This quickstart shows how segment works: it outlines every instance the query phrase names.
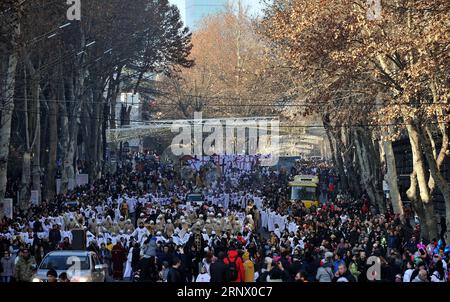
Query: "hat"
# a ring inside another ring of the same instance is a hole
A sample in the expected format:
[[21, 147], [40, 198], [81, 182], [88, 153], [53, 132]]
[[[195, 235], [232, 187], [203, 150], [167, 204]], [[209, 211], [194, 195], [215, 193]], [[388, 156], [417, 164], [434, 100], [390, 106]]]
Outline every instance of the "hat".
[[140, 217], [143, 217], [144, 215], [144, 213], [142, 213], [141, 212]]

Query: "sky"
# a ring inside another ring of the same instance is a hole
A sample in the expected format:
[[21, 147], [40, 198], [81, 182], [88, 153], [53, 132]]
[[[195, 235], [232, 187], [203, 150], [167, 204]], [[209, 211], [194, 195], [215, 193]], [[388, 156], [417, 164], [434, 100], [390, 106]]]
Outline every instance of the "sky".
[[[243, 2], [242, 2], [245, 6], [249, 7], [250, 13], [252, 15], [260, 13], [263, 6], [260, 2], [260, 0], [243, 0]], [[169, 0], [169, 2], [173, 4], [178, 6], [181, 14], [182, 19], [185, 20], [185, 0]]]

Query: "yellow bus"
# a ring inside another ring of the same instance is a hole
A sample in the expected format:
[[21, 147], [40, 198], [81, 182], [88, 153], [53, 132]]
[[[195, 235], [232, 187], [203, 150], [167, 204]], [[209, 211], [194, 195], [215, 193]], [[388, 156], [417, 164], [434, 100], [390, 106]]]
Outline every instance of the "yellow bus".
[[291, 189], [291, 201], [302, 201], [306, 208], [310, 208], [312, 206], [318, 206], [319, 204], [318, 188], [319, 180], [317, 176], [311, 175], [296, 175], [293, 181], [288, 184]]

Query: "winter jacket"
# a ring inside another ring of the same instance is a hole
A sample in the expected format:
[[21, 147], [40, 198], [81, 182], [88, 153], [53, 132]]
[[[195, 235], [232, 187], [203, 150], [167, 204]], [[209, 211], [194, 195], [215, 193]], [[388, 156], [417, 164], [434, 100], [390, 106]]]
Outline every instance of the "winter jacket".
[[394, 235], [390, 235], [388, 238], [387, 243], [387, 245], [389, 248], [398, 249], [399, 245], [399, 240], [398, 236]]
[[49, 240], [53, 245], [57, 245], [61, 240], [61, 232], [59, 230], [51, 229], [49, 233]]
[[2, 260], [1, 261], [2, 273], [0, 274], [2, 277], [9, 276], [9, 277], [14, 276], [14, 259], [13, 257], [9, 257], [9, 258], [4, 257], [0, 259]]
[[244, 282], [254, 282], [254, 270], [255, 272], [254, 264], [249, 258], [249, 253], [247, 252], [245, 252], [243, 256], [245, 276]]
[[222, 259], [217, 261], [211, 264], [210, 268], [211, 282], [227, 282], [227, 266]]
[[333, 273], [331, 264], [325, 264], [325, 265], [321, 267], [317, 270], [316, 279], [319, 282], [332, 282], [332, 280], [334, 277], [334, 273]]
[[[156, 250], [157, 246], [156, 241], [154, 238], [152, 238], [146, 247], [144, 252], [144, 256], [149, 257], [156, 256]], [[163, 261], [162, 259], [161, 261]]]
[[338, 277], [335, 276], [332, 281], [333, 282], [356, 282], [356, 281], [352, 274], [348, 271], [347, 270], [344, 274]]
[[244, 266], [242, 260], [238, 255], [238, 252], [235, 250], [231, 250], [228, 252], [228, 256], [224, 259], [224, 263], [229, 266], [230, 262], [235, 263], [238, 273], [237, 279], [235, 280], [230, 280], [233, 282], [244, 282], [245, 278], [245, 271]]
[[29, 257], [31, 258], [26, 259], [22, 257], [19, 257], [17, 264], [16, 262], [15, 273], [15, 278], [17, 282], [31, 282], [34, 271], [32, 267], [32, 266], [37, 264], [36, 263], [34, 257]]
[[170, 268], [168, 274], [167, 278], [167, 282], [172, 283], [179, 283], [183, 282], [182, 274], [180, 273], [179, 269], [173, 268], [174, 267]]

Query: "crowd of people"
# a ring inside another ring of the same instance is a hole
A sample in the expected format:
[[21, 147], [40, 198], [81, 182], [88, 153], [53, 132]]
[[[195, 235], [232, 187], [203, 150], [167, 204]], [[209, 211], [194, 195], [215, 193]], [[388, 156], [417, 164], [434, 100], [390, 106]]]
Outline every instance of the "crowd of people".
[[[24, 210], [16, 209], [14, 219], [3, 218], [0, 224], [1, 282], [31, 281], [35, 268], [50, 251], [72, 249], [72, 229], [82, 229], [86, 231], [87, 250], [95, 252], [104, 264], [108, 265], [110, 278], [116, 280], [159, 282], [362, 282], [377, 280], [392, 282], [447, 282], [450, 249], [442, 237], [426, 241], [420, 237], [420, 226], [409, 219], [403, 220], [389, 212], [380, 215], [365, 196], [355, 198], [339, 191], [339, 179], [327, 162], [300, 160], [290, 169], [260, 166], [258, 156], [217, 156], [189, 159], [183, 162], [193, 175], [183, 177], [179, 167], [180, 163], [164, 162], [152, 153], [135, 153], [114, 173], [86, 185]], [[291, 202], [288, 183], [296, 174], [314, 174], [320, 177], [319, 189], [326, 192], [326, 200], [318, 206], [307, 207], [301, 202]], [[65, 282], [69, 281], [66, 274], [59, 276], [52, 270], [47, 273], [49, 280]], [[193, 193], [204, 198], [200, 202], [189, 199]]]

